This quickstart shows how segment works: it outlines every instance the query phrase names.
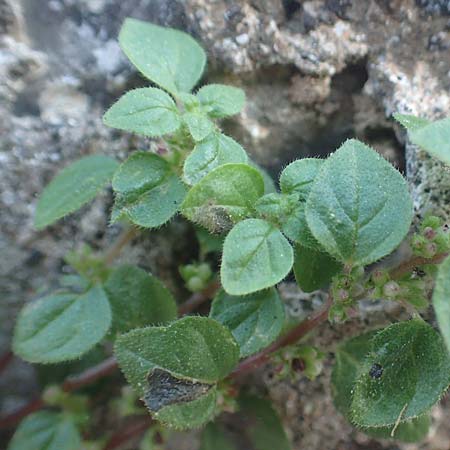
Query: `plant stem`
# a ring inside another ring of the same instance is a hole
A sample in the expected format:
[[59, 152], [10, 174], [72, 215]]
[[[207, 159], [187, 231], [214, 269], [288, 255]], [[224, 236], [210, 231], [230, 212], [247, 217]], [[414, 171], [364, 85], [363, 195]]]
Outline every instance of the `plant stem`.
[[332, 304], [332, 300], [331, 295], [329, 295], [326, 303], [322, 309], [314, 314], [309, 318], [303, 321], [293, 328], [293, 329], [260, 352], [245, 359], [244, 359], [230, 375], [230, 377], [235, 378], [243, 374], [256, 369], [269, 361], [270, 355], [284, 347], [295, 344], [297, 342], [309, 332], [321, 323], [327, 320], [329, 310]]
[[137, 236], [138, 230], [132, 226], [123, 230], [111, 247], [106, 251], [104, 258], [105, 263], [109, 265], [119, 256], [122, 250], [133, 238]]
[[416, 267], [428, 264], [439, 264], [450, 254], [446, 253], [440, 253], [431, 258], [427, 258], [420, 256], [415, 256], [410, 259], [405, 261], [395, 268], [390, 271], [390, 275], [391, 279], [398, 279], [409, 273], [413, 271]]
[[113, 450], [120, 447], [123, 444], [145, 432], [153, 423], [152, 419], [148, 416], [144, 416], [138, 421], [134, 422], [130, 424], [126, 427], [124, 429], [120, 430], [111, 437], [103, 448], [103, 450]]
[[7, 351], [5, 354], [0, 357], [0, 372], [1, 372], [6, 369], [6, 368], [12, 360], [14, 356], [12, 352], [11, 351]]
[[217, 280], [213, 280], [206, 288], [199, 292], [194, 293], [190, 298], [180, 305], [178, 310], [179, 316], [182, 316], [190, 313], [196, 310], [200, 305], [214, 297], [216, 292], [220, 288], [220, 284]]

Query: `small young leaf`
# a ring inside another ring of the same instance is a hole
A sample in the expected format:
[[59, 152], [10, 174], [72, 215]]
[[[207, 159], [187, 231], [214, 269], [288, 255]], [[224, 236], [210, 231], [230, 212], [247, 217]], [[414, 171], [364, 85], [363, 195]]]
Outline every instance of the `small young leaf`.
[[210, 134], [204, 141], [198, 143], [190, 155], [186, 158], [184, 166], [184, 179], [189, 185], [193, 185], [197, 183], [205, 176], [215, 168], [228, 163], [241, 163], [246, 164], [248, 160], [246, 152], [239, 144], [229, 137], [219, 132]]
[[331, 256], [323, 251], [306, 247], [298, 244], [294, 248], [294, 272], [297, 283], [304, 292], [311, 292], [323, 288], [331, 282], [332, 277], [342, 270], [342, 265]]
[[425, 150], [430, 154], [445, 163], [450, 165], [450, 117], [444, 119], [438, 120], [420, 128], [411, 130], [409, 134], [411, 142]]
[[433, 294], [433, 305], [440, 330], [443, 336], [448, 349], [450, 352], [450, 257], [447, 257], [445, 261], [439, 266], [436, 282]]
[[119, 35], [119, 42], [122, 49], [132, 63], [144, 76], [176, 96], [178, 92], [190, 92], [202, 75], [206, 61], [206, 56], [204, 51], [194, 39], [186, 33], [173, 29], [162, 27], [127, 17]]
[[255, 209], [259, 215], [259, 217], [272, 223], [280, 225], [286, 222], [294, 212], [299, 200], [298, 194], [291, 194], [289, 195], [277, 193], [269, 193], [271, 194], [266, 194], [257, 201], [255, 205]]
[[221, 270], [222, 285], [227, 293], [233, 295], [244, 295], [273, 286], [284, 278], [292, 268], [293, 262], [293, 251], [291, 246], [278, 229], [262, 219], [248, 219], [235, 226], [227, 236], [224, 243]]
[[240, 347], [240, 356], [245, 357], [257, 352], [267, 346], [277, 338], [283, 328], [284, 322], [284, 306], [278, 295], [276, 289], [272, 288], [267, 290], [257, 292], [248, 296], [242, 297], [232, 296], [227, 294], [222, 290], [218, 293], [213, 302], [210, 313], [210, 317], [218, 321], [230, 329]]
[[292, 241], [308, 248], [320, 250], [321, 246], [317, 241], [312, 234], [307, 222], [305, 212], [305, 207], [306, 205], [304, 201], [300, 201], [294, 210], [287, 218], [282, 225], [282, 230], [285, 236]]
[[45, 297], [27, 304], [22, 310], [18, 318], [15, 329], [13, 343], [14, 352], [26, 361], [37, 363], [55, 363], [75, 359], [87, 352], [105, 336], [111, 324], [111, 310], [106, 294], [101, 286], [95, 285], [83, 294], [58, 294]]
[[201, 441], [200, 450], [236, 450], [236, 448], [219, 427], [214, 423], [208, 423], [204, 429], [201, 434]]
[[201, 103], [206, 109], [209, 115], [217, 118], [235, 115], [241, 111], [245, 102], [245, 94], [243, 90], [232, 86], [217, 84], [211, 84], [202, 87], [197, 93], [197, 96]]
[[373, 337], [371, 351], [367, 357], [354, 388], [352, 407], [352, 419], [357, 425], [365, 427], [376, 427], [392, 425], [399, 421], [406, 421], [426, 413], [441, 397], [450, 383], [450, 357], [441, 336], [430, 326], [421, 319], [416, 319], [391, 325], [378, 333]]
[[281, 174], [280, 179], [280, 185], [281, 191], [285, 194], [298, 194], [301, 200], [306, 201], [312, 186], [312, 184], [320, 169], [324, 162], [324, 160], [313, 158], [304, 158], [293, 162], [286, 167]]
[[408, 232], [412, 218], [412, 203], [406, 182], [399, 172], [375, 151], [359, 141], [353, 139], [347, 141], [332, 155], [323, 164], [313, 183], [305, 208], [307, 222], [313, 235], [326, 251], [342, 262], [352, 265], [367, 265], [392, 252], [401, 242]]
[[21, 422], [8, 446], [8, 450], [79, 450], [81, 447], [81, 436], [72, 420], [68, 417], [60, 413], [45, 411], [39, 411], [28, 416]]
[[291, 450], [291, 447], [279, 417], [269, 401], [267, 400], [251, 396], [244, 396], [240, 401], [241, 411], [246, 420], [246, 432], [252, 445], [255, 450]]
[[189, 191], [181, 207], [182, 213], [190, 220], [203, 226], [212, 232], [222, 232], [228, 230], [235, 223], [251, 215], [256, 200], [264, 194], [264, 182], [257, 170], [245, 164], [226, 164], [216, 168], [203, 178]]
[[114, 172], [118, 168], [118, 163], [113, 159], [109, 157], [101, 155], [91, 155], [78, 160], [62, 170], [49, 184], [44, 190], [37, 205], [35, 221], [35, 225], [37, 229], [42, 229], [68, 214], [74, 212], [86, 203], [90, 201], [96, 196], [98, 191], [110, 181]]
[[431, 123], [431, 122], [425, 119], [408, 114], [402, 114], [396, 113], [392, 115], [399, 123], [409, 131], [414, 131], [419, 129]]
[[146, 136], [159, 136], [174, 132], [180, 127], [181, 123], [180, 116], [175, 103], [169, 95], [160, 89], [154, 88], [140, 88], [129, 91], [107, 110], [103, 118], [105, 125], [115, 128], [135, 133]]
[[120, 166], [113, 178], [113, 189], [117, 194], [111, 219], [112, 223], [124, 216], [137, 225], [149, 228], [157, 227], [165, 223], [177, 212], [186, 192], [184, 185], [178, 177], [170, 172], [170, 166], [166, 161], [157, 155], [147, 152], [135, 152]]
[[187, 126], [192, 137], [196, 142], [201, 141], [213, 132], [215, 127], [213, 122], [204, 114], [200, 112], [186, 112], [182, 117], [184, 122]]
[[[349, 420], [351, 420], [351, 405], [354, 385], [363, 367], [365, 358], [371, 350], [371, 344], [376, 331], [364, 334], [351, 339], [339, 345], [336, 352], [336, 361], [332, 371], [331, 382], [334, 403], [337, 409]], [[416, 442], [422, 440], [428, 433], [430, 423], [430, 419], [429, 415], [425, 415], [407, 422], [400, 423], [395, 430], [393, 438], [400, 441], [407, 442]], [[361, 431], [373, 437], [390, 439], [394, 425], [389, 427], [369, 428], [357, 428]]]
[[106, 292], [111, 305], [113, 321], [112, 326], [113, 332], [125, 332], [135, 328], [151, 325], [164, 324], [177, 318], [177, 308], [176, 303], [172, 295], [166, 287], [154, 276], [137, 267], [129, 265], [125, 265], [114, 269], [104, 286]]
[[121, 336], [116, 340], [115, 353], [119, 363], [128, 381], [141, 395], [145, 395], [147, 388], [147, 378], [150, 370], [156, 368], [163, 369], [174, 376], [198, 382], [212, 384], [226, 376], [235, 366], [239, 357], [239, 348], [229, 330], [214, 320], [206, 317], [187, 317], [177, 321], [166, 327], [150, 327], [133, 330]]

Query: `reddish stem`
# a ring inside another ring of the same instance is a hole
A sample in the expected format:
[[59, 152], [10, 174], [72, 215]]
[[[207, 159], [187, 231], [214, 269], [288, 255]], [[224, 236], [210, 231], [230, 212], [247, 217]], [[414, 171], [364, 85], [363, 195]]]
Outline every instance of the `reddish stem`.
[[12, 352], [11, 351], [7, 351], [5, 354], [0, 357], [0, 372], [1, 372], [6, 369], [9, 364], [12, 360], [14, 356]]
[[427, 258], [420, 256], [416, 256], [402, 263], [394, 269], [390, 271], [390, 277], [393, 279], [398, 279], [407, 274], [411, 272], [417, 267], [424, 265], [431, 264], [439, 264], [450, 254], [446, 253], [440, 253], [431, 258]]
[[28, 403], [22, 407], [18, 408], [17, 410], [10, 414], [0, 420], [0, 429], [13, 427], [15, 425], [26, 416], [42, 408], [44, 405], [42, 398], [36, 398]]
[[179, 306], [178, 312], [179, 316], [182, 316], [190, 313], [196, 310], [200, 305], [214, 297], [215, 294], [220, 287], [220, 283], [216, 280], [208, 285], [205, 289], [200, 292], [195, 293], [187, 300]]
[[319, 311], [309, 318], [300, 323], [296, 326], [293, 329], [260, 352], [245, 359], [244, 359], [229, 376], [234, 378], [253, 370], [261, 366], [269, 361], [270, 355], [284, 347], [295, 344], [298, 341], [319, 324], [327, 320], [329, 310], [331, 306], [332, 302], [331, 296], [329, 296], [325, 306]]
[[111, 436], [111, 437], [103, 448], [103, 450], [113, 450], [119, 448], [123, 444], [136, 437], [142, 434], [150, 427], [153, 422], [151, 418], [146, 416], [140, 420], [132, 423], [125, 427], [121, 430]]

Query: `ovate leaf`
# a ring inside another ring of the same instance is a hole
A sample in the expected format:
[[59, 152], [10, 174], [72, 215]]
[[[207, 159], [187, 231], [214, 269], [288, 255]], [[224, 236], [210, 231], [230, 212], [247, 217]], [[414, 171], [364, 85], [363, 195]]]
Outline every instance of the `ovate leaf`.
[[232, 333], [240, 347], [240, 356], [245, 357], [254, 353], [267, 346], [277, 338], [283, 328], [284, 322], [284, 307], [275, 288], [271, 289], [260, 291], [250, 295], [242, 297], [228, 295], [225, 291], [221, 290], [217, 295], [214, 300], [211, 308], [210, 317], [218, 321], [231, 330]]
[[[339, 345], [336, 351], [336, 359], [331, 378], [331, 384], [334, 402], [338, 410], [349, 420], [351, 420], [351, 407], [354, 385], [360, 373], [364, 366], [365, 357], [370, 353], [372, 345], [372, 339], [377, 332], [370, 332], [351, 339]], [[373, 437], [389, 439], [390, 438], [406, 442], [414, 442], [422, 440], [427, 434], [430, 426], [430, 416], [427, 414], [418, 418], [405, 422], [399, 424], [394, 431], [394, 426], [374, 428], [357, 428], [361, 431]]]
[[36, 229], [42, 229], [68, 214], [75, 211], [95, 197], [100, 189], [110, 182], [114, 172], [118, 168], [118, 163], [113, 159], [109, 157], [100, 155], [92, 155], [83, 158], [63, 169], [49, 184], [44, 190], [38, 202], [36, 212], [35, 223]]
[[83, 294], [55, 294], [29, 303], [22, 310], [18, 318], [14, 332], [13, 347], [15, 353], [27, 361], [37, 363], [55, 363], [75, 359], [87, 352], [105, 336], [111, 324], [111, 310], [106, 294], [101, 286], [95, 285]]
[[81, 447], [81, 437], [75, 425], [71, 419], [63, 414], [54, 412], [45, 411], [41, 411], [28, 416], [21, 422], [8, 446], [8, 450], [79, 450]]
[[118, 169], [113, 179], [113, 189], [117, 193], [111, 219], [113, 222], [124, 216], [139, 226], [151, 228], [159, 226], [168, 221], [177, 211], [186, 193], [185, 187], [179, 178], [171, 172], [169, 164], [159, 156], [148, 152], [135, 152]]
[[182, 213], [190, 220], [203, 226], [212, 232], [222, 232], [231, 228], [232, 224], [244, 219], [253, 213], [254, 202], [264, 194], [264, 182], [257, 170], [245, 164], [226, 164], [213, 170], [207, 175], [189, 191], [181, 207]]
[[164, 324], [177, 318], [177, 308], [175, 300], [169, 290], [154, 276], [137, 267], [129, 265], [124, 265], [113, 270], [104, 286], [111, 306], [113, 318], [112, 326], [113, 332], [125, 332], [135, 328], [151, 325]]
[[184, 122], [187, 126], [192, 137], [196, 142], [201, 141], [213, 132], [215, 126], [213, 122], [204, 114], [200, 112], [186, 112], [182, 117]]
[[129, 59], [144, 76], [175, 95], [179, 92], [189, 92], [199, 80], [203, 72], [206, 61], [206, 56], [204, 51], [192, 37], [185, 33], [177, 30], [159, 26], [134, 19], [127, 18], [119, 34], [119, 42], [122, 49]]
[[286, 167], [281, 174], [280, 179], [280, 185], [281, 191], [285, 194], [298, 194], [301, 200], [306, 201], [312, 186], [313, 181], [317, 175], [319, 170], [324, 162], [324, 160], [313, 158], [304, 158], [293, 162]]
[[197, 92], [197, 96], [203, 106], [211, 117], [217, 117], [217, 118], [235, 115], [241, 111], [245, 102], [245, 94], [243, 90], [235, 87], [218, 84], [211, 84], [203, 87]]
[[416, 319], [391, 325], [378, 333], [373, 337], [371, 350], [366, 359], [355, 384], [352, 405], [352, 418], [355, 424], [365, 427], [376, 427], [392, 425], [399, 421], [406, 421], [417, 417], [427, 412], [441, 397], [450, 383], [450, 358], [441, 336], [429, 325], [420, 319]]
[[304, 292], [311, 292], [322, 288], [329, 284], [334, 276], [344, 267], [330, 255], [318, 249], [312, 249], [298, 244], [295, 246], [294, 259], [294, 272], [297, 283]]
[[233, 444], [227, 437], [224, 433], [219, 426], [214, 423], [208, 423], [202, 432], [200, 440], [201, 440], [200, 450], [236, 450], [236, 448]]
[[450, 352], [450, 257], [448, 257], [439, 267], [433, 294], [433, 304], [440, 330], [443, 336], [448, 349]]
[[252, 445], [255, 450], [290, 450], [291, 446], [284, 430], [280, 419], [273, 407], [271, 403], [267, 400], [251, 396], [245, 396], [240, 399], [241, 412], [247, 420], [246, 421], [247, 425], [245, 430]]
[[139, 88], [128, 92], [124, 95], [112, 106], [108, 109], [103, 118], [104, 123], [108, 126], [115, 128], [132, 132], [146, 136], [159, 136], [173, 132], [177, 130], [181, 124], [180, 117], [176, 105], [170, 96], [162, 90], [155, 88]]
[[400, 243], [408, 232], [412, 218], [412, 203], [406, 182], [399, 172], [377, 153], [363, 143], [353, 139], [347, 141], [332, 155], [325, 161], [314, 181], [306, 205], [306, 220], [313, 235], [326, 251], [342, 262], [352, 265], [366, 265], [379, 259], [393, 251]]
[[189, 185], [193, 185], [197, 183], [206, 175], [214, 169], [222, 165], [229, 163], [247, 163], [248, 159], [246, 152], [239, 144], [229, 137], [221, 133], [216, 132], [211, 134], [204, 140], [198, 143], [190, 155], [186, 158], [184, 166], [184, 179]]
[[402, 114], [396, 113], [392, 116], [404, 127], [409, 131], [414, 131], [419, 129], [431, 123], [428, 120], [408, 114]]
[[291, 246], [279, 230], [269, 223], [260, 219], [248, 219], [235, 226], [227, 236], [224, 243], [221, 270], [222, 285], [227, 293], [233, 295], [244, 295], [273, 286], [284, 278], [292, 268], [293, 260], [293, 251]]

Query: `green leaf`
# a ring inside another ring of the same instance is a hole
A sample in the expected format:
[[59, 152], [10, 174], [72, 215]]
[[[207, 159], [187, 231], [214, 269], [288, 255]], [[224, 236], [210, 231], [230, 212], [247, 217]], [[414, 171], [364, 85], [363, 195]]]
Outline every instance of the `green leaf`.
[[249, 158], [248, 163], [249, 165], [257, 170], [262, 177], [264, 181], [264, 194], [275, 193], [277, 192], [277, 187], [276, 189], [275, 183], [272, 177], [268, 172], [268, 171], [252, 160], [250, 159]]
[[320, 250], [322, 248], [312, 234], [307, 222], [305, 212], [305, 201], [300, 201], [294, 210], [287, 218], [282, 225], [282, 230], [285, 236], [292, 241], [308, 248]]
[[332, 155], [325, 161], [313, 183], [306, 205], [306, 219], [312, 233], [325, 250], [339, 260], [350, 265], [366, 265], [378, 260], [390, 253], [400, 244], [409, 230], [412, 218], [412, 203], [406, 182], [399, 172], [377, 153], [363, 143], [353, 139], [347, 141]]
[[269, 193], [260, 198], [255, 204], [255, 208], [260, 218], [261, 218], [275, 224], [280, 225], [286, 222], [294, 212], [299, 200], [297, 193], [289, 195], [277, 193]]
[[414, 129], [409, 132], [409, 135], [411, 142], [425, 150], [430, 154], [446, 164], [450, 164], [450, 116], [449, 118], [441, 119], [420, 128]]
[[175, 95], [179, 92], [190, 92], [202, 75], [206, 64], [206, 54], [194, 39], [186, 33], [173, 29], [162, 27], [130, 18], [126, 18], [119, 35], [119, 41], [121, 48], [136, 68], [146, 77], [171, 93]]
[[114, 269], [104, 286], [111, 306], [113, 320], [111, 329], [115, 332], [125, 332], [135, 328], [151, 325], [163, 324], [176, 319], [177, 315], [177, 305], [170, 291], [154, 276], [137, 267], [129, 265], [125, 265]]
[[244, 219], [252, 214], [254, 205], [257, 199], [264, 194], [264, 182], [257, 170], [245, 164], [226, 164], [215, 168], [190, 189], [181, 207], [182, 213], [190, 220], [205, 227], [212, 232], [222, 232], [231, 228], [232, 224]]
[[293, 260], [293, 251], [291, 246], [278, 229], [262, 219], [248, 219], [235, 226], [227, 236], [224, 243], [221, 270], [222, 285], [227, 293], [233, 295], [244, 295], [273, 286], [284, 278], [292, 268]]
[[243, 90], [232, 86], [217, 84], [211, 84], [202, 87], [197, 93], [197, 96], [201, 103], [206, 109], [209, 115], [217, 118], [235, 115], [241, 111], [245, 103], [245, 94]]
[[177, 377], [204, 383], [214, 383], [228, 375], [237, 363], [239, 356], [239, 348], [229, 330], [213, 319], [202, 317], [185, 317], [166, 327], [150, 327], [133, 330], [121, 336], [116, 340], [115, 353], [120, 366], [129, 382], [141, 395], [146, 393], [147, 389], [145, 383], [150, 370], [156, 368], [162, 369]]
[[312, 184], [324, 162], [324, 160], [313, 158], [304, 158], [293, 162], [286, 167], [281, 174], [280, 179], [280, 185], [281, 191], [285, 194], [298, 194], [301, 200], [306, 201], [309, 195], [312, 185]]
[[443, 263], [439, 267], [433, 294], [433, 304], [438, 324], [448, 349], [450, 352], [450, 257], [447, 257]]
[[213, 132], [215, 127], [214, 123], [204, 114], [200, 112], [196, 111], [197, 112], [187, 112], [183, 114], [182, 118], [184, 122], [187, 126], [192, 137], [196, 142], [201, 141]]
[[278, 295], [276, 289], [272, 288], [267, 290], [257, 292], [248, 296], [242, 297], [228, 295], [225, 291], [221, 290], [216, 296], [212, 304], [210, 313], [210, 317], [218, 321], [229, 328], [240, 347], [240, 358], [248, 356], [257, 352], [271, 343], [279, 336], [284, 324], [284, 306]]
[[81, 437], [73, 421], [66, 415], [59, 413], [44, 411], [39, 411], [28, 416], [21, 422], [8, 446], [8, 450], [79, 450], [81, 447]]
[[298, 244], [295, 246], [294, 259], [294, 272], [297, 283], [304, 292], [312, 292], [328, 285], [334, 276], [342, 270], [342, 265], [328, 254], [317, 249], [309, 248]]
[[441, 397], [450, 383], [450, 358], [441, 336], [430, 326], [421, 319], [417, 319], [395, 324], [388, 327], [376, 334], [372, 340], [372, 348], [365, 362], [354, 388], [352, 407], [352, 419], [358, 425], [366, 427], [376, 427], [392, 425], [399, 420], [404, 421], [417, 417], [427, 412]]
[[214, 253], [218, 253], [222, 251], [223, 243], [224, 239], [223, 235], [215, 235], [210, 233], [203, 228], [199, 227], [195, 227], [195, 233], [199, 244], [200, 250], [201, 259], [204, 259], [207, 254]]
[[125, 217], [137, 225], [144, 227], [151, 228], [162, 225], [170, 219], [177, 211], [186, 193], [186, 188], [178, 177], [171, 173], [169, 164], [157, 155], [146, 152], [135, 152], [120, 166], [113, 179], [113, 188], [117, 194], [111, 218], [112, 222]]
[[[336, 351], [336, 359], [331, 378], [331, 384], [334, 402], [337, 409], [349, 420], [351, 420], [351, 405], [354, 385], [363, 367], [366, 355], [370, 352], [372, 339], [377, 332], [370, 332], [351, 339], [339, 345]], [[416, 442], [421, 440], [427, 435], [430, 424], [430, 419], [429, 415], [425, 415], [407, 422], [400, 423], [395, 430], [393, 438], [400, 441], [409, 442]], [[390, 439], [394, 426], [389, 427], [369, 428], [359, 428], [359, 430], [373, 437]]]
[[290, 450], [291, 447], [279, 417], [273, 408], [271, 403], [267, 400], [251, 396], [246, 396], [240, 399], [241, 410], [247, 419], [246, 432], [252, 445], [255, 450]]
[[111, 310], [106, 294], [101, 286], [96, 285], [83, 294], [57, 294], [42, 298], [26, 305], [22, 310], [18, 318], [14, 332], [13, 345], [14, 352], [26, 361], [37, 363], [55, 363], [75, 359], [87, 352], [105, 336], [111, 324]]
[[200, 180], [214, 169], [222, 165], [229, 163], [241, 163], [246, 164], [248, 160], [246, 152], [239, 144], [229, 137], [221, 133], [213, 133], [201, 142], [197, 143], [191, 154], [186, 158], [184, 166], [184, 179], [188, 185], [193, 185], [199, 182]]
[[201, 440], [200, 450], [236, 450], [236, 448], [223, 432], [220, 427], [213, 423], [208, 423], [202, 432], [200, 440]]
[[419, 129], [431, 123], [428, 120], [408, 114], [402, 114], [396, 113], [392, 115], [399, 123], [409, 131], [414, 131]]
[[159, 136], [174, 132], [180, 127], [181, 123], [179, 113], [175, 104], [171, 97], [162, 90], [155, 88], [140, 88], [129, 91], [107, 110], [103, 117], [105, 125], [115, 128], [135, 133], [146, 136]]
[[118, 163], [113, 159], [109, 157], [101, 155], [91, 155], [78, 160], [62, 170], [49, 184], [42, 193], [37, 205], [35, 221], [35, 228], [42, 229], [68, 214], [77, 210], [86, 203], [90, 201], [97, 195], [98, 191], [110, 181], [114, 172], [118, 168]]

